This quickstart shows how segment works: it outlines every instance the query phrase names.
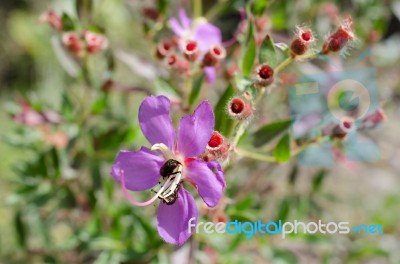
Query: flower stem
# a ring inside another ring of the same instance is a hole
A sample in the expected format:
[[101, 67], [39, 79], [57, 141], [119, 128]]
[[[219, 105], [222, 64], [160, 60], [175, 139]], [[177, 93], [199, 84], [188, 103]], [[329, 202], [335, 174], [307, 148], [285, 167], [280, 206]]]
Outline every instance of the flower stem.
[[274, 69], [274, 75], [275, 75], [285, 68], [286, 67], [295, 60], [291, 56], [287, 58]]
[[235, 150], [237, 154], [238, 154], [245, 157], [251, 158], [257, 160], [265, 161], [270, 162], [276, 162], [276, 161], [275, 157], [265, 155], [253, 152], [238, 148], [235, 149]]
[[202, 15], [202, 0], [194, 0], [193, 3], [193, 11], [194, 17], [201, 17]]

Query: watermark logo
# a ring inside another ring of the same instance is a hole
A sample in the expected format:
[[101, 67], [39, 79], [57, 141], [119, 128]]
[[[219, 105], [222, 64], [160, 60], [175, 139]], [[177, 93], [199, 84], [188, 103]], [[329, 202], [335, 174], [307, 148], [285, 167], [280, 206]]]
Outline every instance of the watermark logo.
[[[294, 137], [298, 139], [313, 138], [321, 136], [325, 128], [332, 124], [338, 123], [345, 117], [353, 117], [356, 127], [360, 125], [363, 118], [379, 109], [379, 98], [376, 77], [376, 70], [373, 68], [357, 68], [347, 69], [340, 67], [337, 71], [326, 72], [314, 74], [304, 75], [293, 85], [288, 87], [288, 94], [291, 113], [293, 120], [293, 131]], [[347, 159], [354, 160], [372, 161], [380, 158], [379, 149], [373, 142], [358, 135], [357, 129], [353, 129], [349, 134], [345, 142], [345, 152]], [[333, 164], [333, 157], [331, 141], [325, 141], [320, 144], [316, 144], [308, 148], [300, 154], [299, 158], [300, 164], [308, 166], [329, 166]], [[358, 62], [367, 57], [368, 53], [365, 52], [353, 61]], [[322, 58], [329, 60], [327, 57]]]
[[210, 222], [200, 222], [196, 223], [196, 218], [192, 217], [188, 223], [188, 233], [198, 233], [203, 232], [207, 234], [211, 234], [215, 233], [222, 234], [226, 233], [231, 234], [245, 234], [246, 239], [250, 239], [257, 234], [266, 235], [264, 234], [275, 235], [280, 235], [284, 239], [291, 234], [297, 234], [301, 233], [306, 234], [314, 234], [318, 233], [326, 235], [333, 234], [348, 234], [352, 232], [360, 234], [362, 233], [367, 234], [383, 234], [383, 226], [379, 224], [369, 224], [371, 225], [364, 224], [356, 225], [351, 227], [349, 222], [335, 222], [323, 223], [321, 219], [316, 222], [310, 222], [306, 223], [301, 221], [294, 220], [293, 222], [284, 222], [281, 220], [275, 222], [271, 221], [264, 224], [261, 220], [254, 222], [241, 222], [237, 220], [225, 223], [221, 222], [216, 223]]

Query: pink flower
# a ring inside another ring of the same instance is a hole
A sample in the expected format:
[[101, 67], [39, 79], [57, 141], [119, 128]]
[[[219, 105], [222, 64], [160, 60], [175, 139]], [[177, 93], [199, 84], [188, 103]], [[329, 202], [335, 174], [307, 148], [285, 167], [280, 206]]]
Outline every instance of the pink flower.
[[[159, 234], [166, 242], [174, 244], [181, 245], [189, 238], [191, 234], [188, 229], [188, 223], [189, 219], [198, 217], [198, 211], [193, 197], [184, 187], [182, 183], [186, 182], [195, 186], [199, 194], [208, 207], [216, 207], [225, 187], [224, 174], [218, 162], [206, 162], [197, 157], [203, 154], [213, 133], [214, 125], [214, 116], [211, 106], [207, 101], [203, 101], [197, 108], [192, 115], [181, 117], [177, 135], [170, 117], [170, 100], [164, 96], [152, 96], [146, 98], [142, 103], [139, 109], [139, 119], [141, 130], [152, 145], [151, 149], [144, 147], [137, 151], [120, 150], [113, 166], [111, 174], [116, 181], [120, 182], [125, 195], [132, 204], [139, 206], [149, 205], [159, 198], [163, 201], [159, 205], [157, 216], [157, 226]], [[143, 191], [156, 186], [159, 182], [163, 182], [161, 188], [153, 198], [145, 202], [138, 202], [129, 195], [128, 190], [135, 191]]]

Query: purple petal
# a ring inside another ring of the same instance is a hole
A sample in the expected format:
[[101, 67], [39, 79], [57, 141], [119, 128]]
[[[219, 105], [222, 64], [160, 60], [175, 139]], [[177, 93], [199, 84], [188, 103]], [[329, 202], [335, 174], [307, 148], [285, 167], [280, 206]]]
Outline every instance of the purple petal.
[[181, 187], [178, 193], [178, 198], [173, 205], [168, 205], [162, 202], [160, 204], [157, 215], [157, 227], [159, 234], [163, 240], [167, 242], [172, 244], [181, 245], [189, 238], [191, 234], [188, 229], [188, 224], [191, 218], [193, 218], [192, 223], [197, 224], [198, 212], [195, 201], [191, 194]]
[[169, 25], [171, 29], [177, 36], [181, 37], [183, 36], [185, 31], [179, 23], [177, 19], [175, 18], [171, 18], [169, 21]]
[[222, 195], [225, 185], [224, 174], [220, 165], [216, 162], [207, 162], [196, 160], [191, 162], [187, 166], [187, 173], [186, 177], [192, 180], [196, 184], [199, 194], [207, 205], [210, 207], [215, 207], [218, 203]]
[[146, 190], [154, 186], [158, 183], [160, 176], [160, 168], [165, 163], [164, 159], [158, 156], [153, 152], [147, 148], [143, 147], [138, 151], [132, 151], [122, 150], [119, 152], [112, 168], [111, 174], [117, 182], [120, 182], [121, 172], [124, 172], [125, 187], [130, 190], [135, 191], [141, 191]]
[[214, 126], [214, 114], [212, 109], [208, 101], [203, 101], [197, 108], [192, 115], [188, 115], [181, 118], [179, 126], [178, 135], [178, 151], [185, 157], [194, 157], [199, 155], [203, 153], [210, 138], [213, 132]]
[[152, 144], [163, 143], [171, 149], [173, 149], [175, 140], [175, 131], [173, 126], [172, 121], [169, 115], [170, 109], [170, 102], [168, 98], [164, 96], [151, 96], [145, 98], [141, 105], [139, 109], [139, 120], [141, 129], [143, 133], [148, 140]]
[[196, 26], [196, 27], [194, 31], [194, 38], [197, 42], [201, 51], [206, 52], [214, 45], [223, 43], [222, 42], [222, 37], [221, 32], [219, 28], [209, 23], [201, 23]]
[[212, 84], [214, 83], [217, 77], [216, 70], [214, 67], [205, 67], [204, 70], [203, 70], [206, 77], [206, 79], [207, 83]]
[[179, 17], [181, 24], [184, 29], [190, 29], [191, 23], [191, 21], [189, 17], [188, 17], [186, 12], [185, 9], [181, 8], [179, 11]]

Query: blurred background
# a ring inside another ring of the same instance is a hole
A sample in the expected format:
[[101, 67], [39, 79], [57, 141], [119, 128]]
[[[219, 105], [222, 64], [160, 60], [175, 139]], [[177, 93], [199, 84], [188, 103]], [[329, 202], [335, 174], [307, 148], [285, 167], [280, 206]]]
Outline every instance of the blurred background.
[[[247, 241], [243, 235], [199, 235], [180, 248], [165, 244], [158, 236], [154, 223], [155, 207], [134, 208], [125, 201], [118, 186], [109, 176], [110, 167], [118, 150], [122, 148], [136, 149], [145, 141], [137, 124], [137, 110], [140, 102], [147, 94], [172, 94], [174, 89], [161, 65], [154, 58], [154, 43], [146, 34], [157, 24], [146, 23], [144, 9], [165, 7], [164, 17], [175, 16], [179, 7], [185, 7], [190, 14], [195, 1], [139, 1], [117, 0], [73, 1], [16, 0], [0, 2], [1, 39], [0, 46], [0, 154], [0, 263], [188, 263], [260, 263], [400, 263], [400, 137], [400, 36], [400, 2], [371, 0], [332, 1], [312, 0], [288, 1], [246, 1], [234, 0], [202, 1], [202, 13], [221, 29], [226, 40], [232, 37], [240, 21], [239, 9], [253, 3], [254, 13], [262, 9], [264, 13], [259, 20], [261, 30], [270, 33], [277, 42], [289, 42], [297, 25], [308, 25], [317, 32], [319, 43], [333, 29], [338, 17], [352, 16], [357, 41], [347, 57], [350, 67], [375, 67], [381, 104], [387, 116], [387, 122], [366, 134], [379, 147], [381, 158], [374, 162], [349, 161], [338, 155], [332, 167], [302, 167], [295, 158], [285, 164], [270, 164], [243, 159], [226, 173], [228, 185], [223, 212], [211, 213], [204, 209], [202, 220], [213, 220], [210, 215], [223, 219], [262, 220], [266, 221], [278, 219], [309, 221], [348, 221], [352, 224], [380, 224], [384, 226], [384, 235], [361, 234], [321, 236], [298, 234], [284, 240], [277, 236], [256, 236]], [[59, 14], [66, 12], [72, 21], [85, 21], [108, 38], [110, 48], [102, 54], [97, 54], [83, 64], [70, 56], [63, 50], [56, 32], [47, 24], [39, 23], [40, 14], [51, 9]], [[282, 102], [285, 85], [294, 76], [328, 69], [320, 63], [309, 62], [293, 66], [283, 72], [278, 91], [265, 98], [257, 118], [259, 122], [289, 117], [288, 105]], [[208, 85], [200, 94], [215, 105], [226, 86], [226, 81], [221, 77], [214, 86]], [[350, 62], [367, 51], [366, 59]]]

